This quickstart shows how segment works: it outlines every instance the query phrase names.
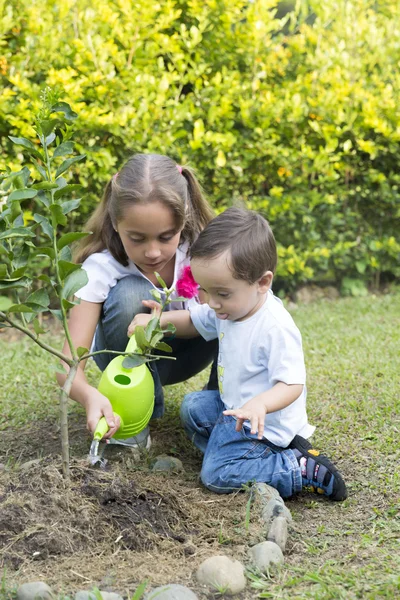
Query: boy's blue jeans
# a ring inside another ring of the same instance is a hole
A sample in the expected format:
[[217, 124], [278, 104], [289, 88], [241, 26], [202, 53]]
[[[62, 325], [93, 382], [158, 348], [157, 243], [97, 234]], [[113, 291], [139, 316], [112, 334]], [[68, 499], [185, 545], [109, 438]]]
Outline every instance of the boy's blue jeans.
[[279, 448], [266, 440], [258, 440], [256, 435], [251, 434], [249, 429], [243, 428], [238, 433], [235, 429], [236, 422], [233, 417], [223, 415], [222, 411], [226, 409], [217, 390], [207, 390], [186, 395], [181, 406], [181, 419], [187, 435], [204, 454], [200, 478], [203, 484], [210, 490], [219, 494], [232, 492], [241, 489], [244, 484], [254, 482], [264, 482], [277, 489], [282, 497], [287, 498], [302, 489], [301, 472], [293, 450]]
[[[150, 290], [154, 289], [148, 281], [141, 277], [132, 275], [121, 279], [111, 290], [103, 305], [101, 317], [96, 330], [94, 347], [95, 351], [106, 349], [123, 352], [128, 344], [127, 328], [137, 313], [150, 313], [149, 309], [143, 306], [142, 300], [153, 300]], [[176, 383], [186, 380], [206, 368], [216, 356], [218, 344], [217, 340], [206, 342], [201, 336], [191, 339], [166, 339], [167, 343], [173, 348], [172, 353], [157, 352], [162, 356], [174, 356], [177, 360], [160, 359], [153, 362], [147, 363], [152, 373], [155, 384], [155, 405], [152, 418], [160, 418], [164, 412], [164, 400], [162, 386]], [[103, 353], [93, 358], [102, 372], [116, 355]], [[213, 367], [208, 388], [216, 388], [216, 369]]]

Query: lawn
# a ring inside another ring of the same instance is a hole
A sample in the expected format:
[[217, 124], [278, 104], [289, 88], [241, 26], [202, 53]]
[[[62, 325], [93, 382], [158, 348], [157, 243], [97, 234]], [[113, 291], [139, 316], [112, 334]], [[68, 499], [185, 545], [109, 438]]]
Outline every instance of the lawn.
[[[127, 597], [147, 578], [152, 586], [170, 582], [186, 584], [202, 598], [212, 598], [197, 588], [193, 573], [200, 562], [212, 554], [228, 554], [244, 561], [247, 546], [259, 540], [262, 533], [255, 515], [250, 515], [250, 526], [246, 525], [247, 494], [217, 497], [199, 487], [197, 476], [201, 458], [184, 437], [179, 424], [178, 409], [183, 393], [202, 387], [206, 374], [166, 389], [167, 410], [164, 419], [152, 427], [153, 449], [138, 462], [126, 454], [111, 456], [109, 473], [90, 470], [85, 461], [90, 441], [86, 431], [82, 407], [70, 402], [70, 434], [73, 477], [69, 488], [60, 478], [58, 399], [51, 359], [28, 340], [0, 332], [0, 427], [2, 442], [0, 446], [0, 561], [5, 569], [0, 594], [10, 600], [18, 583], [41, 579], [48, 582], [61, 596], [104, 584], [106, 576], [110, 586]], [[316, 599], [320, 600], [400, 598], [400, 484], [399, 453], [400, 291], [395, 289], [390, 294], [319, 302], [288, 307], [302, 332], [308, 373], [308, 405], [310, 422], [318, 426], [312, 442], [336, 462], [348, 485], [349, 497], [344, 503], [333, 503], [307, 493], [286, 501], [294, 520], [283, 568], [264, 578], [250, 573], [247, 591], [238, 598]], [[120, 499], [146, 494], [148, 504], [156, 497], [169, 510], [159, 517], [159, 529], [139, 522], [135, 542], [118, 538], [127, 534], [115, 512], [100, 516], [93, 502], [94, 480], [103, 489], [118, 482]], [[184, 474], [157, 475], [150, 472], [151, 458], [162, 453], [178, 456], [185, 466]], [[85, 513], [86, 539], [97, 547], [90, 547], [66, 524]], [[10, 534], [7, 526], [19, 516], [19, 529]], [[88, 374], [94, 383], [99, 375], [93, 365]], [[116, 529], [107, 534], [107, 517]], [[44, 493], [48, 510], [42, 512]], [[60, 341], [56, 331], [48, 336]], [[98, 529], [91, 534], [94, 521]], [[40, 457], [40, 462], [25, 464]]]

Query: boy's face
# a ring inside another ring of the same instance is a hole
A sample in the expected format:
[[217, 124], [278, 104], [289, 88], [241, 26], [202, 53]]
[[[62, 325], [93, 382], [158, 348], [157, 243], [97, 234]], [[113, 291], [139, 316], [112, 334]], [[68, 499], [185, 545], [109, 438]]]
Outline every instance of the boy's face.
[[242, 321], [255, 314], [265, 301], [266, 294], [271, 286], [273, 275], [270, 271], [266, 272], [261, 279], [253, 284], [234, 278], [230, 266], [230, 252], [227, 251], [218, 257], [210, 259], [191, 259], [191, 268], [194, 278], [200, 287], [199, 291], [201, 300], [206, 303], [215, 311], [217, 318], [223, 320]]

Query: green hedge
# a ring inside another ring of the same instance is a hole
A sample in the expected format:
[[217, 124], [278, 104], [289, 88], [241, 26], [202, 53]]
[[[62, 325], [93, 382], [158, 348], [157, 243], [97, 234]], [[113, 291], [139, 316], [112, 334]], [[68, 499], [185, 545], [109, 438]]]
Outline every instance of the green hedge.
[[79, 115], [78, 148], [88, 156], [86, 162], [76, 166], [76, 175], [87, 188], [88, 196], [80, 214], [75, 215], [75, 227], [79, 227], [100, 197], [106, 181], [132, 152], [152, 151], [166, 154], [195, 167], [212, 202], [218, 210], [238, 200], [266, 215], [279, 241], [279, 282], [288, 290], [306, 281], [342, 283], [358, 279], [367, 283], [400, 276], [399, 209], [400, 151], [399, 101], [400, 21], [397, 1], [348, 0], [300, 1], [301, 10], [284, 15], [284, 6], [270, 0], [167, 0], [160, 2], [121, 0], [10, 0], [1, 3], [0, 94], [0, 132], [2, 149], [0, 167], [20, 168], [23, 160], [6, 136], [31, 136], [32, 115], [39, 105], [39, 92], [47, 85], [60, 88], [64, 98]]

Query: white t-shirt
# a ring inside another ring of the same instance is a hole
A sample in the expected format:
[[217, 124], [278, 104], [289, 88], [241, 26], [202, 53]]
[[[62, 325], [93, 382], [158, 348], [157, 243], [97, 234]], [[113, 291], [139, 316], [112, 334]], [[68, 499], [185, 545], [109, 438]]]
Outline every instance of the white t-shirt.
[[[279, 447], [287, 447], [297, 433], [308, 439], [316, 429], [308, 424], [306, 409], [306, 374], [300, 333], [291, 316], [280, 301], [270, 292], [262, 306], [254, 315], [243, 321], [219, 320], [207, 304], [190, 306], [191, 319], [198, 332], [207, 340], [219, 338], [218, 376], [221, 398], [227, 409], [239, 408], [257, 395], [268, 390], [279, 382], [304, 385], [302, 394], [289, 406], [281, 410], [265, 415], [264, 437]], [[244, 426], [249, 427], [248, 421]]]
[[[125, 267], [115, 259], [107, 249], [91, 255], [83, 262], [82, 267], [87, 273], [88, 277], [88, 282], [84, 287], [77, 291], [75, 295], [79, 298], [86, 301], [96, 303], [102, 303], [106, 300], [111, 289], [117, 284], [119, 280], [127, 276], [134, 275], [146, 279], [156, 289], [163, 295], [163, 291], [151, 282], [137, 267], [131, 260]], [[173, 283], [171, 287], [175, 287], [177, 279], [181, 276], [184, 267], [189, 265], [188, 248], [188, 244], [185, 243], [177, 249], [176, 253]], [[167, 306], [165, 310], [174, 310], [187, 308], [188, 303], [174, 302]], [[178, 293], [174, 292], [170, 298], [178, 297]]]

